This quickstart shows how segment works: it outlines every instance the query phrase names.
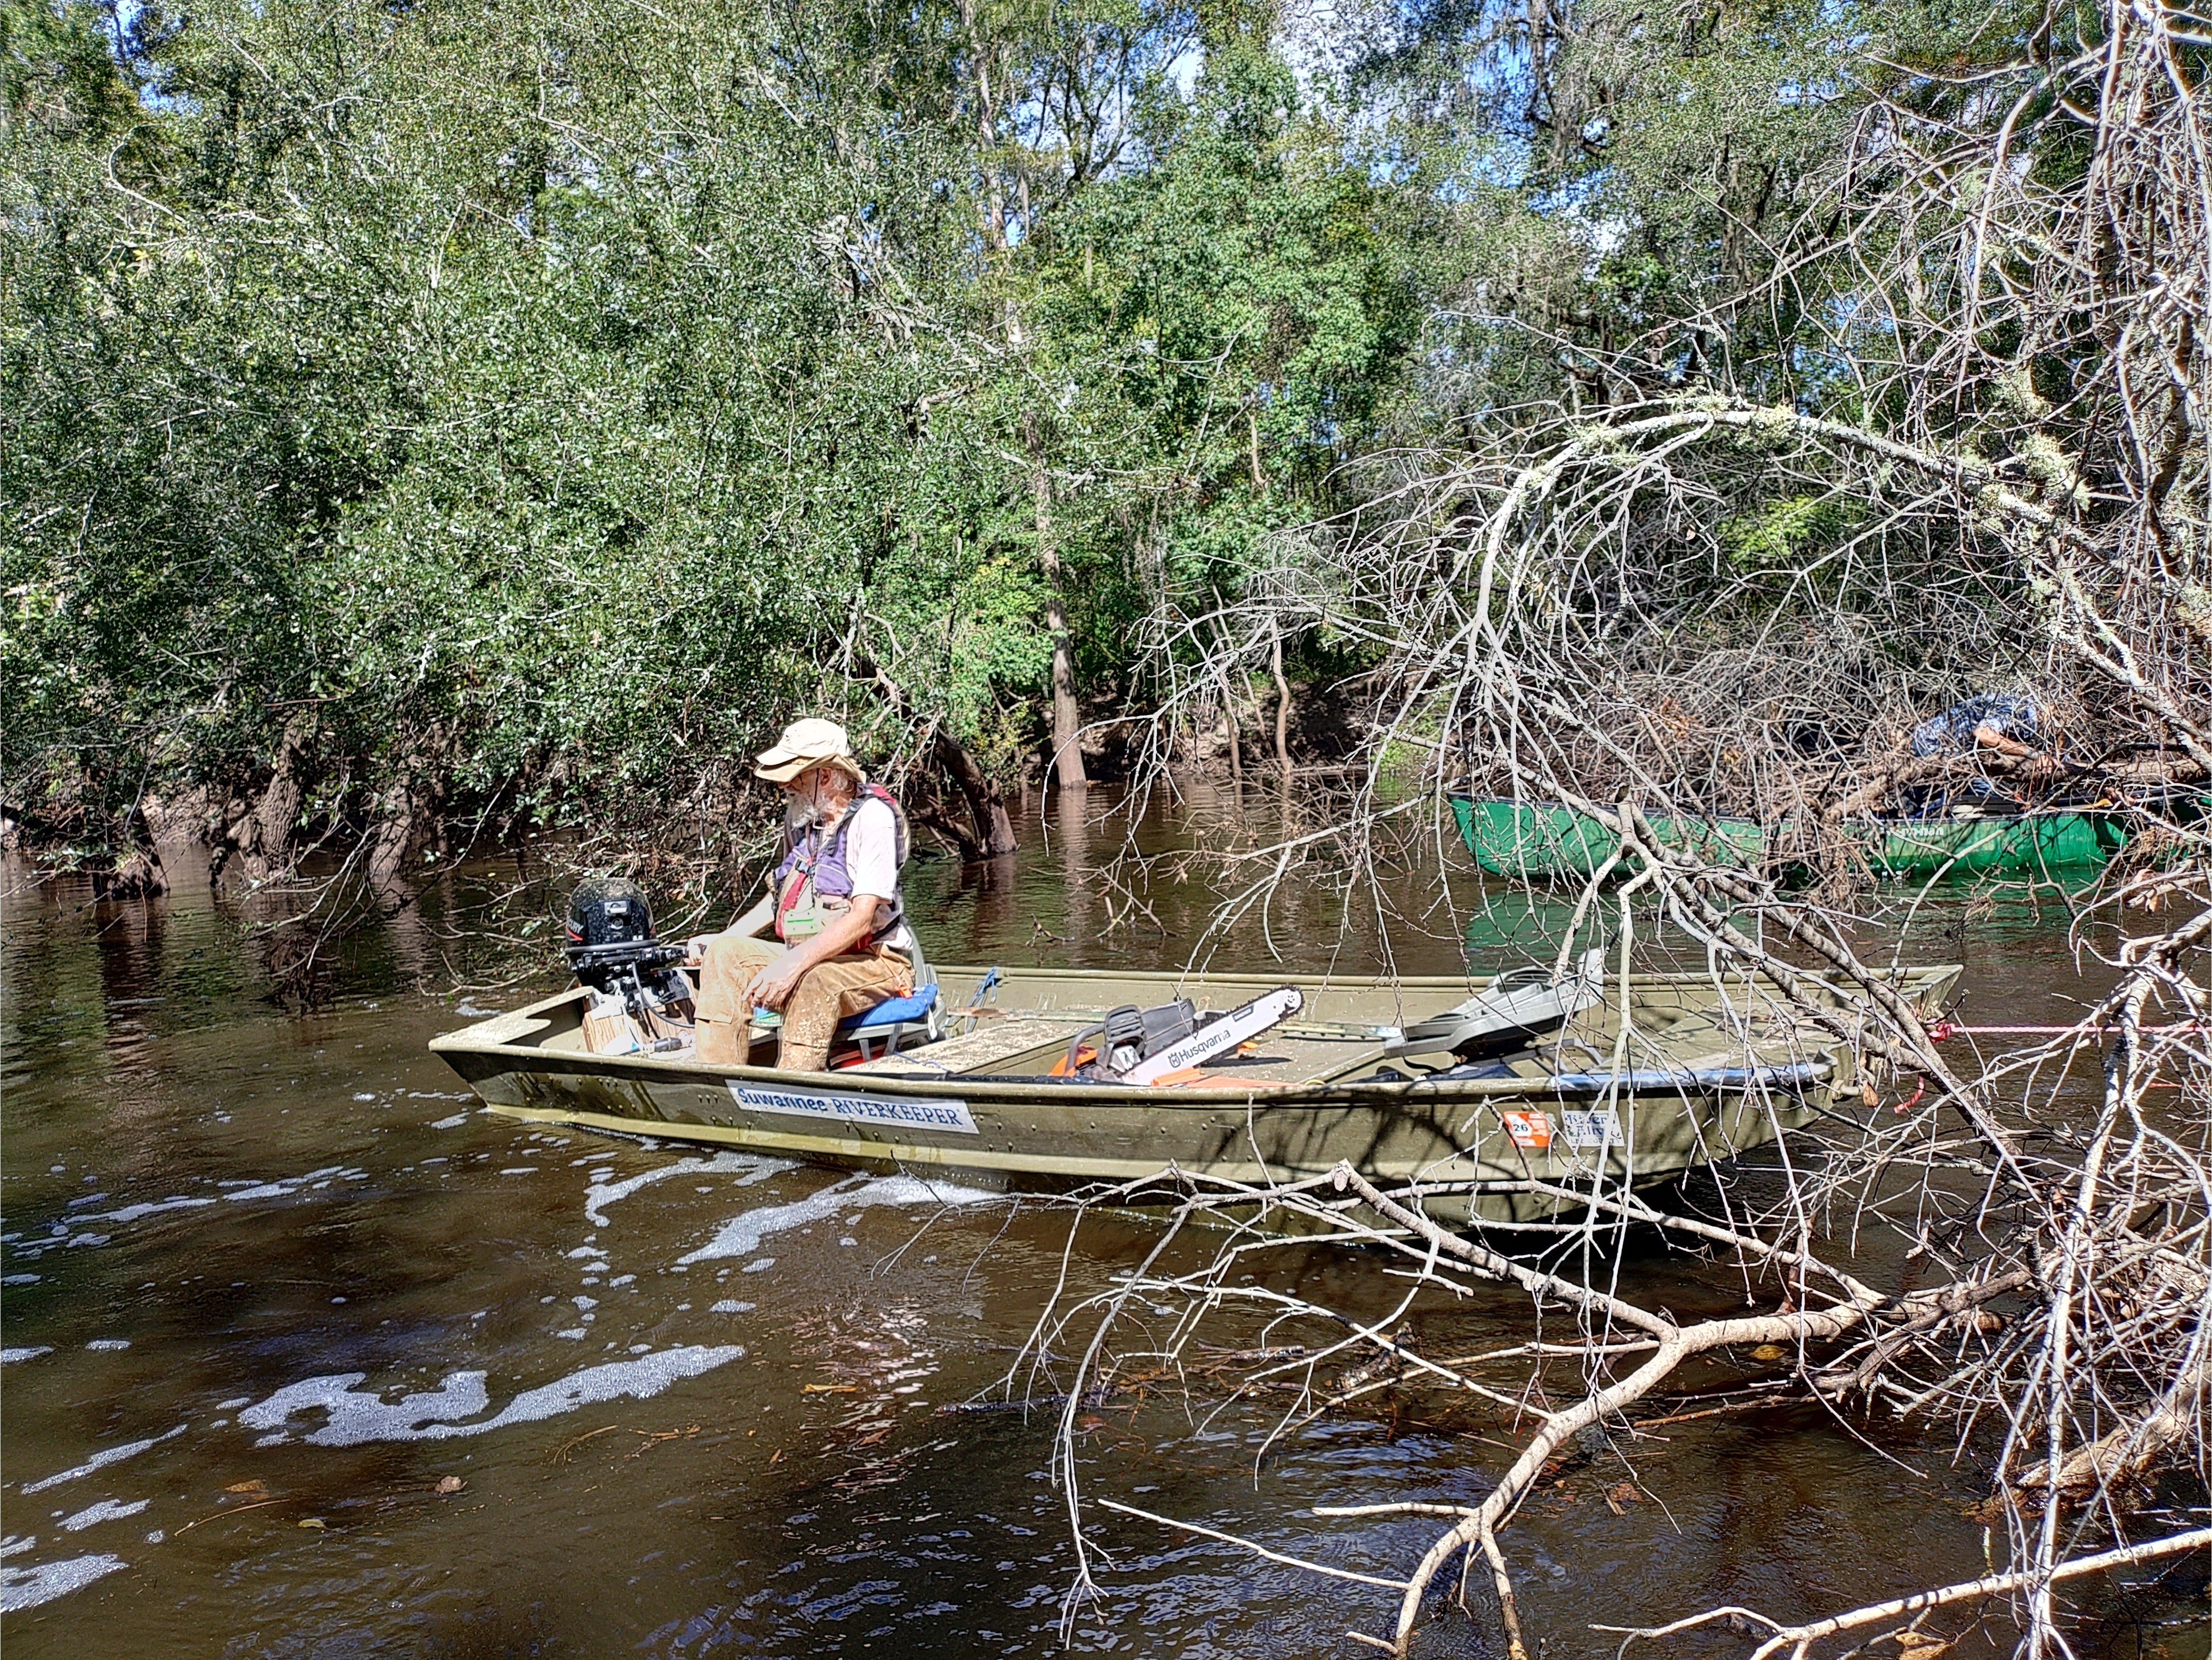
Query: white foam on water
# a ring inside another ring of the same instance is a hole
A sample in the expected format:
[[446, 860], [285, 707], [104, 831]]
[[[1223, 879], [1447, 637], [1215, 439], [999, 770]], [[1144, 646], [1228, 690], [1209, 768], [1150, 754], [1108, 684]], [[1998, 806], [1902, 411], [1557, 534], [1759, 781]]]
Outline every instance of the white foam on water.
[[[677, 1260], [679, 1265], [746, 1255], [757, 1249], [768, 1236], [871, 1206], [954, 1205], [991, 1201], [999, 1195], [942, 1183], [933, 1183], [909, 1175], [848, 1179], [799, 1201], [744, 1213], [724, 1225], [712, 1242]], [[860, 1179], [857, 1188], [848, 1183]]]
[[27, 1346], [0, 1348], [0, 1365], [30, 1360], [52, 1352], [52, 1346]]
[[30, 1273], [21, 1273], [0, 1277], [0, 1286], [28, 1285], [40, 1282], [40, 1274]]
[[18, 1554], [34, 1546], [36, 1542], [36, 1535], [9, 1535], [0, 1538], [0, 1559]]
[[740, 1346], [672, 1347], [635, 1361], [602, 1364], [517, 1395], [495, 1415], [479, 1422], [465, 1422], [489, 1408], [483, 1371], [459, 1371], [445, 1377], [439, 1390], [407, 1395], [395, 1404], [356, 1388], [367, 1376], [359, 1372], [311, 1378], [285, 1387], [238, 1416], [241, 1426], [270, 1432], [257, 1445], [291, 1439], [286, 1426], [295, 1414], [319, 1408], [328, 1412], [327, 1422], [302, 1438], [313, 1444], [343, 1446], [371, 1442], [435, 1439], [477, 1435], [519, 1423], [538, 1421], [617, 1398], [649, 1399], [683, 1378], [697, 1376], [745, 1354]]
[[61, 1520], [58, 1525], [64, 1530], [77, 1531], [101, 1522], [126, 1517], [148, 1509], [150, 1501], [146, 1499], [125, 1502], [104, 1499]]
[[775, 1265], [776, 1259], [772, 1256], [764, 1256], [747, 1262], [743, 1267], [740, 1271], [746, 1274], [753, 1274], [765, 1272]]
[[456, 1128], [466, 1123], [470, 1114], [463, 1111], [431, 1122], [426, 1127], [436, 1129], [445, 1129]]
[[164, 1434], [131, 1443], [95, 1453], [82, 1464], [22, 1486], [20, 1491], [27, 1496], [81, 1477], [135, 1456], [161, 1443], [184, 1433], [190, 1426], [181, 1424]]
[[609, 1226], [604, 1208], [651, 1183], [679, 1175], [712, 1174], [740, 1176], [738, 1185], [746, 1186], [795, 1166], [792, 1162], [726, 1151], [708, 1158], [684, 1158], [667, 1165], [616, 1182], [592, 1181], [586, 1192], [585, 1213], [594, 1226]]
[[111, 1339], [96, 1339], [88, 1342], [84, 1347], [90, 1351], [120, 1351], [129, 1349], [131, 1346], [130, 1340]]
[[320, 1168], [301, 1176], [259, 1183], [227, 1191], [222, 1196], [228, 1201], [289, 1197], [311, 1186], [327, 1187], [332, 1180], [353, 1182], [368, 1180], [367, 1171], [341, 1165]]
[[0, 1611], [15, 1611], [34, 1607], [80, 1588], [105, 1575], [128, 1566], [120, 1558], [109, 1554], [96, 1554], [26, 1568], [0, 1568]]
[[211, 1206], [218, 1202], [213, 1198], [173, 1195], [158, 1201], [147, 1201], [129, 1205], [112, 1212], [102, 1213], [78, 1219], [82, 1220], [106, 1220], [117, 1222], [131, 1222], [146, 1216], [172, 1210], [199, 1207]]
[[736, 1299], [724, 1299], [711, 1305], [710, 1312], [733, 1315], [752, 1311], [757, 1305], [752, 1303]]

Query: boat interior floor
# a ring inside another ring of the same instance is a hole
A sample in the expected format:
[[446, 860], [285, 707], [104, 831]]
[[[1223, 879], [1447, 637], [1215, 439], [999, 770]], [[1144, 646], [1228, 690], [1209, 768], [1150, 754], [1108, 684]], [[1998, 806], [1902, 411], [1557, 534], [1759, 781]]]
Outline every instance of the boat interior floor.
[[[1616, 1007], [1599, 1006], [1559, 1031], [1530, 1033], [1522, 1047], [1485, 1061], [1486, 1076], [1540, 1079], [1563, 1073], [1610, 1070], [1618, 1060], [1626, 1067], [1695, 1067], [1801, 1061], [1826, 1044], [1811, 1025], [1772, 1016], [1731, 1022], [1717, 1009], [1638, 1008], [1622, 1046]], [[1456, 1064], [1449, 1052], [1410, 1057], [1389, 1053], [1397, 1032], [1389, 1026], [1303, 1022], [1294, 1018], [1198, 1069], [1198, 1086], [1415, 1080]], [[1017, 1012], [974, 1021], [969, 1030], [846, 1068], [855, 1074], [905, 1078], [961, 1076], [1041, 1077], [1065, 1055], [1069, 1042], [1103, 1016], [1104, 1010]]]

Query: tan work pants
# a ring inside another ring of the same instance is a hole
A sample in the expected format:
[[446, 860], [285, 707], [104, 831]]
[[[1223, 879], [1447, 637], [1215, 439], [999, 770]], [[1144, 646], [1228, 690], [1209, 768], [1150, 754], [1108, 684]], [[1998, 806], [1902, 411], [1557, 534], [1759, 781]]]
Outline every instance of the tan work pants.
[[[835, 1029], [842, 1019], [912, 990], [912, 967], [903, 957], [882, 948], [871, 948], [828, 959], [804, 974], [784, 1007], [777, 1067], [785, 1071], [823, 1071]], [[708, 939], [702, 959], [696, 1011], [696, 1052], [699, 1060], [710, 1064], [744, 1064], [749, 1059], [752, 982], [761, 970], [780, 958], [787, 948], [776, 939], [722, 934]]]

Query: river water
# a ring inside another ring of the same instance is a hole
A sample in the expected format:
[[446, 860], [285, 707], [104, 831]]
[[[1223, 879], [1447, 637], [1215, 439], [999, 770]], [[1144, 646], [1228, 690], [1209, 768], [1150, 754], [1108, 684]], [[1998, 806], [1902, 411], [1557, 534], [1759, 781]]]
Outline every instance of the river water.
[[[486, 1114], [423, 1046], [433, 1035], [559, 983], [544, 972], [498, 992], [453, 990], [531, 967], [485, 945], [483, 903], [517, 882], [513, 861], [427, 878], [416, 903], [344, 941], [311, 1010], [276, 996], [270, 912], [191, 885], [150, 903], [100, 907], [75, 879], [37, 879], [18, 861], [5, 873], [4, 1173], [4, 1639], [11, 1657], [105, 1656], [1287, 1655], [1364, 1652], [1342, 1633], [1389, 1631], [1397, 1597], [1092, 1508], [1097, 1596], [1063, 1617], [1073, 1569], [1066, 1498], [1052, 1479], [1053, 1408], [1025, 1412], [991, 1402], [1056, 1283], [1097, 1292], [1153, 1244], [1147, 1219], [1089, 1217], [1071, 1244], [1066, 1213], [897, 1176], [857, 1177], [739, 1154], [524, 1126]], [[1798, 1618], [1984, 1570], [1983, 1464], [1890, 1426], [1864, 1436], [1802, 1408], [1693, 1421], [1559, 1476], [1506, 1536], [1547, 1654], [1610, 1654], [1618, 1639], [1591, 1633], [1734, 1602]], [[1403, 1575], [1436, 1524], [1317, 1519], [1310, 1505], [1479, 1495], [1505, 1457], [1506, 1425], [1439, 1419], [1395, 1396], [1304, 1430], [1255, 1464], [1274, 1414], [1264, 1402], [1208, 1417], [1162, 1391], [1085, 1413], [1076, 1464], [1085, 1491], [1384, 1578]], [[1121, 830], [1092, 810], [1021, 824], [1026, 853], [994, 872], [918, 865], [914, 910], [938, 960], [1177, 966], [1199, 947], [1205, 893], [1170, 885], [1137, 907], [1100, 867]], [[1347, 907], [1310, 873], [1237, 924], [1216, 960], [1372, 967], [1383, 941], [1409, 973], [1544, 953], [1545, 906], [1378, 927], [1373, 895]], [[2075, 975], [2062, 910], [1948, 897], [1923, 918], [1933, 956], [1964, 956], [1970, 1018], [2056, 1020], [2094, 988]], [[1368, 1264], [1300, 1245], [1267, 1271], [1379, 1313], [1401, 1289]], [[1525, 1305], [1506, 1299], [1415, 1311], [1425, 1347], [1525, 1335]], [[1686, 1265], [1655, 1256], [1629, 1265], [1631, 1283], [1680, 1311], [1720, 1304]], [[2094, 1627], [2086, 1652], [2203, 1654], [2181, 1627]], [[1219, 803], [1157, 813], [1141, 827], [1151, 848], [1239, 829]], [[1487, 1652], [1486, 1630], [1456, 1615], [1425, 1636], [1422, 1654]]]

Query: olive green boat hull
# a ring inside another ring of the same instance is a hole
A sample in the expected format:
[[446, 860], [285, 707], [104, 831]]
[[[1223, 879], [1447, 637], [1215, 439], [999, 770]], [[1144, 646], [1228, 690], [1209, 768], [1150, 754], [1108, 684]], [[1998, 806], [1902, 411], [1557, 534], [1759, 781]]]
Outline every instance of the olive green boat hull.
[[[1445, 1081], [1315, 1081], [1166, 1089], [1071, 1083], [1039, 1076], [930, 1074], [921, 1049], [867, 1070], [804, 1074], [669, 1059], [592, 1055], [581, 1046], [581, 992], [570, 991], [435, 1039], [431, 1045], [494, 1110], [517, 1118], [726, 1146], [837, 1166], [937, 1170], [960, 1184], [1061, 1191], [1138, 1182], [1170, 1168], [1253, 1185], [1322, 1175], [1343, 1160], [1376, 1181], [1481, 1182], [1492, 1191], [1437, 1198], [1431, 1211], [1451, 1222], [1541, 1220], [1572, 1201], [1512, 1189], [1532, 1181], [1572, 1189], [1598, 1177], [1650, 1183], [1764, 1144], [1825, 1110], [1851, 1076], [1849, 1055], [1791, 1037], [1743, 1057], [1765, 1071], [1696, 1074], [1692, 1064], [1720, 1047], [1716, 982], [1704, 976], [1646, 976], [1631, 982], [1630, 1087], [1557, 1074]], [[1280, 984], [1299, 985], [1307, 1006], [1286, 1031], [1360, 1022], [1404, 1025], [1455, 1003], [1486, 982], [1454, 978], [1391, 982], [1293, 976], [1134, 975], [1022, 970], [1007, 974], [1004, 995], [1020, 1018], [1188, 996], [1202, 1006], [1225, 1010]], [[1620, 1029], [1618, 990], [1572, 1028], [1602, 1056]], [[1904, 982], [1916, 1000], [1932, 1009], [1956, 980], [1955, 967], [1910, 970]], [[947, 1006], [959, 1008], [983, 976], [975, 969], [940, 970]], [[1762, 983], [1726, 982], [1736, 1007], [1779, 1008]], [[1342, 1042], [1353, 1064], [1379, 1050], [1324, 1033], [1305, 1045]], [[1269, 1037], [1260, 1048], [1297, 1049], [1297, 1042]], [[1537, 1121], [1547, 1143], [1528, 1146]]]
[[[1922, 880], [1991, 876], [2029, 879], [2058, 879], [2101, 869], [2126, 843], [2126, 824], [2117, 814], [2063, 810], [2014, 815], [1910, 821], [1868, 821], [1850, 828], [1874, 874], [1897, 879]], [[1618, 849], [1620, 839], [1593, 818], [1564, 806], [1454, 796], [1449, 799], [1463, 840], [1481, 868], [1493, 874], [1514, 877], [1588, 876], [1604, 866]], [[1770, 843], [1766, 830], [1752, 820], [1679, 815], [1650, 819], [1662, 843], [1695, 852], [1712, 863], [1733, 868], [1753, 868], [1765, 861]]]

